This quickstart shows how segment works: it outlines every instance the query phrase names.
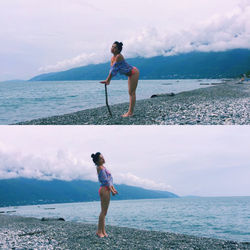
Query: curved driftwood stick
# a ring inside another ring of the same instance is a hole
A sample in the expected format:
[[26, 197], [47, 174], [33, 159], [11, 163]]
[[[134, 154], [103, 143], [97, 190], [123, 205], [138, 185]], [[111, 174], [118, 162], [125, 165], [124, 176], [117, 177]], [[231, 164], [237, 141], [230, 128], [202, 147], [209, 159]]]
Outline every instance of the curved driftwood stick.
[[112, 114], [110, 108], [108, 104], [108, 99], [107, 88], [107, 84], [103, 84], [105, 85], [105, 91], [106, 101], [106, 105], [108, 109], [110, 115], [112, 118]]

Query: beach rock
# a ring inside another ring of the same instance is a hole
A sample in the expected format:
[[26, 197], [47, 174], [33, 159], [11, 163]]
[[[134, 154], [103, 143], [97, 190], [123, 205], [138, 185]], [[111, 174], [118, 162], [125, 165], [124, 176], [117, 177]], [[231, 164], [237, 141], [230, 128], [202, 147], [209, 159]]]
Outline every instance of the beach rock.
[[171, 93], [163, 94], [155, 94], [150, 97], [151, 98], [159, 97], [168, 96], [175, 96], [175, 95], [172, 91]]
[[60, 218], [46, 217], [48, 218], [44, 217], [40, 220], [43, 221], [65, 221], [65, 219], [64, 218]]

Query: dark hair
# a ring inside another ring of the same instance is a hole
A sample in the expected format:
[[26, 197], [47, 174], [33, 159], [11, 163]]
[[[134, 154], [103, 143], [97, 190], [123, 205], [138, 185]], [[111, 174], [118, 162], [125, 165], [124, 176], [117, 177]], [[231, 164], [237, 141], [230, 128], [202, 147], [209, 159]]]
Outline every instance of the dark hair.
[[123, 43], [121, 42], [116, 41], [113, 43], [117, 45], [117, 48], [120, 54], [121, 50], [122, 52]]
[[92, 159], [96, 166], [97, 165], [98, 165], [99, 160], [99, 156], [102, 154], [99, 152], [95, 153], [97, 154], [91, 154]]

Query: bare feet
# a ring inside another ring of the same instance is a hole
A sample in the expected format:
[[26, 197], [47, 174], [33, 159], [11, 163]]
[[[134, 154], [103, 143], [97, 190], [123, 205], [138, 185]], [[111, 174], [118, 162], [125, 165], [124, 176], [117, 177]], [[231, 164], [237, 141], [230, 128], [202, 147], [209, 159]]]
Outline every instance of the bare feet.
[[105, 231], [104, 236], [107, 237], [108, 237], [108, 235]]
[[133, 113], [129, 112], [126, 113], [121, 116], [124, 117], [128, 117], [133, 116]]
[[96, 235], [100, 238], [102, 238], [106, 236], [102, 233], [98, 233], [97, 231]]

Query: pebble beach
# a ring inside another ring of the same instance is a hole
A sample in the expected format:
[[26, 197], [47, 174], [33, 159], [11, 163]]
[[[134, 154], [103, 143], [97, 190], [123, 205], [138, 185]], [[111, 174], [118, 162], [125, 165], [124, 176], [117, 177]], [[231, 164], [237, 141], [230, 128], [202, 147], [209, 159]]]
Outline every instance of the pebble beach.
[[97, 225], [55, 220], [47, 220], [43, 221], [40, 219], [16, 216], [12, 215], [0, 215], [0, 248], [3, 249], [250, 249], [250, 242], [238, 242], [191, 236], [179, 234], [152, 231], [148, 231], [122, 227], [108, 226], [106, 228], [109, 236], [104, 238], [98, 238], [95, 234]]
[[17, 123], [21, 125], [250, 125], [250, 83], [239, 84], [237, 80], [232, 80], [214, 86], [180, 93], [175, 95], [167, 93], [155, 93], [157, 97], [137, 101], [134, 116], [126, 118], [120, 116], [128, 110], [128, 103], [117, 104], [110, 106], [112, 113], [112, 118], [109, 114], [106, 106], [97, 108], [84, 110], [68, 114], [39, 119]]

